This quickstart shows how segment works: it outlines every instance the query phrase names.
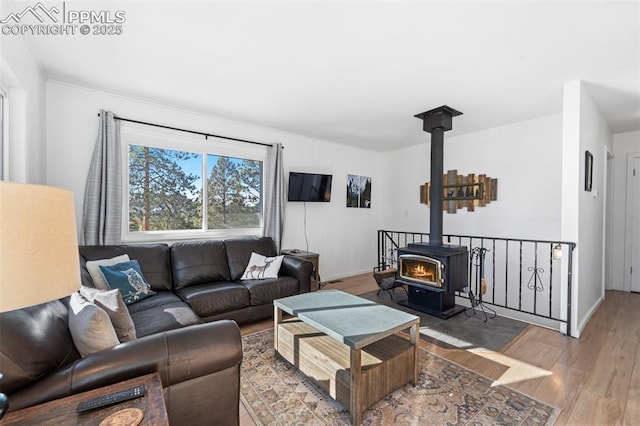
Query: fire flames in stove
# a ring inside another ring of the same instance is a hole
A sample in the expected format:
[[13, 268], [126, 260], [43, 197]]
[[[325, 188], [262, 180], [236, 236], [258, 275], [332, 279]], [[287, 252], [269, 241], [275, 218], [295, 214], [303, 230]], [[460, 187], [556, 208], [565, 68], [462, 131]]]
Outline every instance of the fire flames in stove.
[[417, 279], [420, 279], [429, 281], [434, 282], [436, 278], [433, 269], [427, 270], [424, 265], [420, 264], [412, 268], [410, 272], [410, 276]]
[[442, 276], [442, 271], [443, 265], [439, 260], [424, 256], [412, 255], [404, 255], [399, 258], [400, 264], [400, 277], [415, 282], [437, 287], [442, 287], [443, 283]]

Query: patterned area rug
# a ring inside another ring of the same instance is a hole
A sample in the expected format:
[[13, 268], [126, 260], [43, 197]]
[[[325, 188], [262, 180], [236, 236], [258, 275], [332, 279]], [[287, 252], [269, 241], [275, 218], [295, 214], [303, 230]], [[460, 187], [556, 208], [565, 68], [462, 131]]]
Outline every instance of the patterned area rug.
[[[363, 413], [363, 425], [552, 425], [560, 412], [558, 408], [546, 404], [504, 386], [491, 387], [491, 380], [425, 351], [421, 349], [418, 386], [406, 385], [375, 404]], [[273, 347], [273, 330], [266, 330], [243, 337], [244, 357], [241, 369], [241, 398], [257, 425], [349, 425], [349, 411], [335, 401], [287, 361], [275, 357]]]

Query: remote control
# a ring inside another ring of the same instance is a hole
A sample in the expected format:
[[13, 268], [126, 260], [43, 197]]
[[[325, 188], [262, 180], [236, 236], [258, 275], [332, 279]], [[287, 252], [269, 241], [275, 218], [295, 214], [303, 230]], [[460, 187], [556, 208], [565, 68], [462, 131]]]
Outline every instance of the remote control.
[[77, 407], [77, 413], [83, 413], [92, 410], [116, 404], [128, 400], [137, 398], [143, 396], [145, 393], [145, 387], [141, 385], [124, 391], [102, 396], [89, 400], [80, 402]]

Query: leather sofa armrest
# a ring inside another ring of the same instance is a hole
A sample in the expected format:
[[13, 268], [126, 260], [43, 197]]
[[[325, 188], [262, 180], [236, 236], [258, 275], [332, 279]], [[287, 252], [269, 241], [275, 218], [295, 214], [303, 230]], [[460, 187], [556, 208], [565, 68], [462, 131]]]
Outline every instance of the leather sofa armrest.
[[307, 260], [299, 257], [289, 255], [285, 255], [282, 264], [282, 275], [290, 276], [298, 279], [300, 287], [300, 293], [305, 293], [310, 292], [311, 286], [311, 278], [313, 271], [313, 264]]
[[[240, 365], [242, 358], [242, 342], [239, 327], [233, 320], [220, 320], [159, 333], [121, 344], [113, 348], [92, 354], [52, 373], [41, 380], [37, 386], [31, 386], [10, 396], [11, 410], [17, 409], [75, 394], [154, 372], [159, 372], [164, 388]], [[225, 387], [224, 383], [218, 385]]]

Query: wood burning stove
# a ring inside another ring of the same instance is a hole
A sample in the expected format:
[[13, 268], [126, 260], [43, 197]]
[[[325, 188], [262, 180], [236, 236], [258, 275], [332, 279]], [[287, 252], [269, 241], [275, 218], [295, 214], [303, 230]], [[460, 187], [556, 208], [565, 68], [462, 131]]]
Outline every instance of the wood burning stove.
[[429, 243], [414, 243], [398, 250], [399, 275], [398, 282], [408, 285], [408, 300], [403, 305], [443, 318], [448, 318], [463, 311], [464, 307], [455, 304], [455, 292], [467, 287], [468, 277], [468, 249], [464, 246], [447, 245], [442, 243], [443, 199], [443, 134], [452, 128], [452, 117], [463, 114], [445, 105], [415, 116], [423, 120], [423, 130], [431, 134], [431, 167], [430, 174], [431, 182], [429, 190], [430, 202], [430, 233]]
[[398, 257], [399, 271], [397, 281], [408, 286], [408, 297], [406, 302], [400, 302], [405, 306], [442, 318], [448, 318], [463, 311], [464, 307], [455, 304], [455, 291], [459, 291], [467, 286], [468, 278], [468, 251], [465, 246], [445, 245], [433, 245], [426, 243], [414, 243], [398, 250]]

